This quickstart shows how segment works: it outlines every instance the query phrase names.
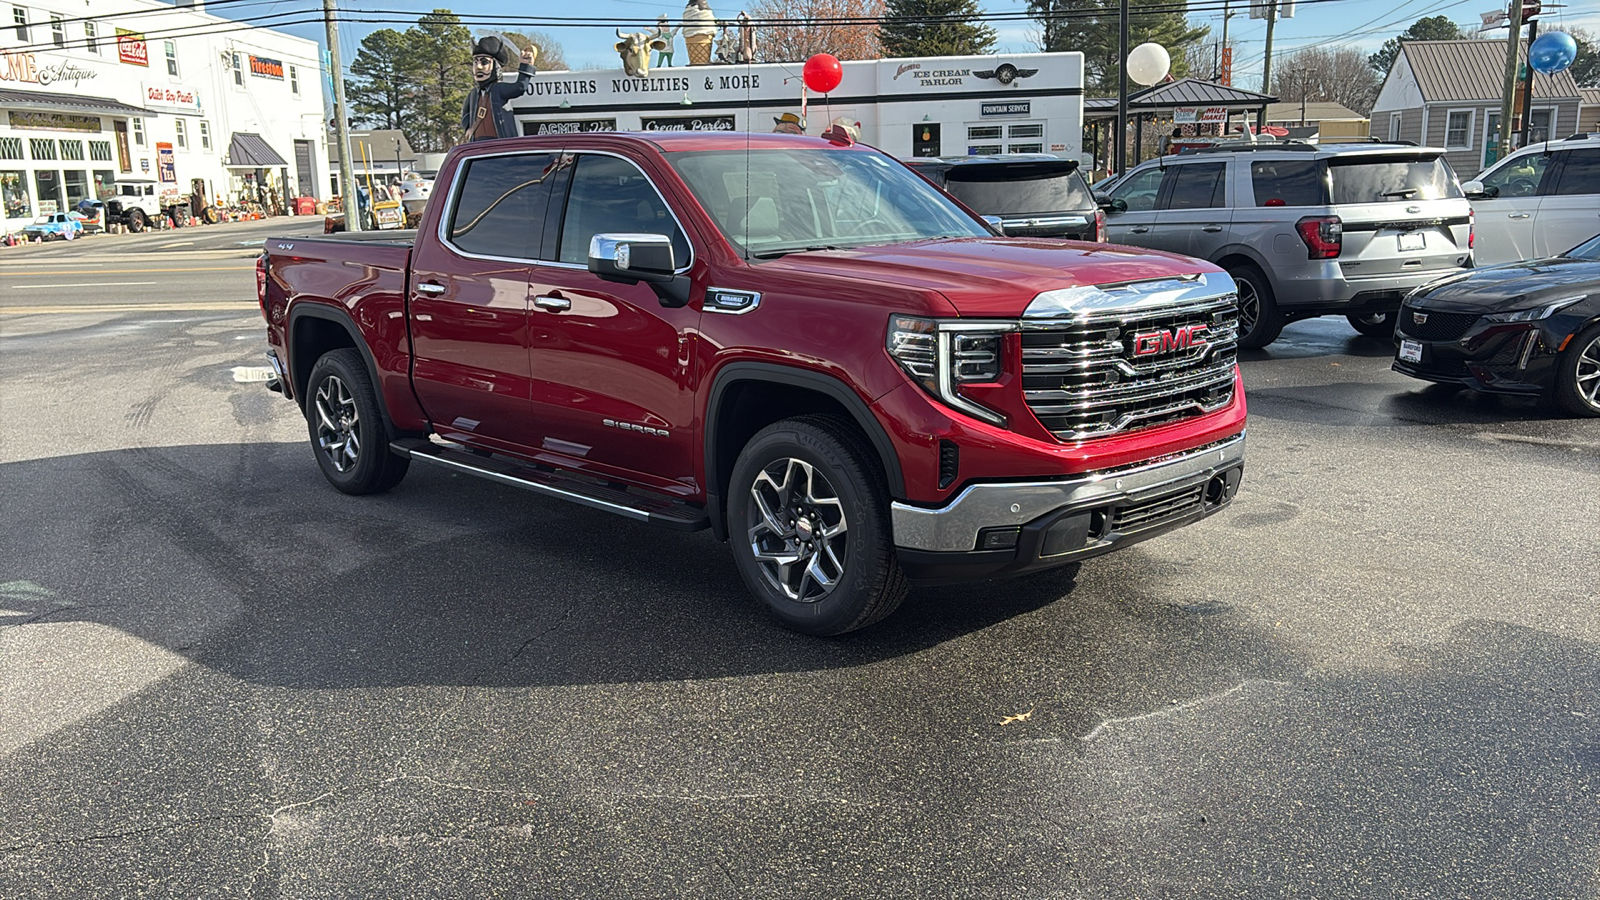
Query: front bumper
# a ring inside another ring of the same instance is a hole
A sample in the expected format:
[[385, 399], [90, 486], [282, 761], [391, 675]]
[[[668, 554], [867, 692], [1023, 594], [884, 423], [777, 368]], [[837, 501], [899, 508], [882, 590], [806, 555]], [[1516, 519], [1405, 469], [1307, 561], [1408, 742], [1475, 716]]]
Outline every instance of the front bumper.
[[1059, 479], [1018, 482], [987, 482], [970, 485], [941, 507], [928, 508], [897, 502], [890, 505], [898, 559], [909, 579], [920, 584], [948, 583], [1002, 577], [1055, 567], [1115, 550], [1211, 515], [1230, 503], [1243, 476], [1245, 437], [1242, 433], [1210, 445], [1136, 466]]
[[1482, 392], [1541, 396], [1549, 391], [1555, 380], [1556, 349], [1564, 335], [1546, 328], [1546, 322], [1493, 324], [1481, 320], [1457, 340], [1426, 340], [1407, 333], [1403, 323], [1396, 335], [1397, 347], [1402, 340], [1421, 343], [1421, 360], [1405, 361], [1397, 355], [1391, 366], [1394, 371], [1417, 379], [1444, 384], [1453, 384]]

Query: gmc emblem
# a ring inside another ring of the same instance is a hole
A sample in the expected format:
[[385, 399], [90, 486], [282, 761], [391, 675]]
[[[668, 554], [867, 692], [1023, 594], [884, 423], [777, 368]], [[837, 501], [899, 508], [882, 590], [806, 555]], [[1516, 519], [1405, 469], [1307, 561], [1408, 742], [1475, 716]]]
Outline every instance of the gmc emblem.
[[1133, 336], [1133, 357], [1141, 357], [1187, 349], [1203, 348], [1209, 343], [1205, 335], [1209, 328], [1207, 324], [1180, 326], [1170, 331], [1164, 330], [1138, 333]]

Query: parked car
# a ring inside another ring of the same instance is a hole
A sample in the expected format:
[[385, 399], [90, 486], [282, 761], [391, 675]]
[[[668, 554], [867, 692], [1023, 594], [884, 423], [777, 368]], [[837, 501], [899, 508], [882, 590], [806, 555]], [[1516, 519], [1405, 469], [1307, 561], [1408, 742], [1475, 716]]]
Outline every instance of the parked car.
[[1563, 140], [1532, 144], [1513, 153], [1461, 186], [1476, 213], [1477, 241], [1475, 260], [1479, 266], [1550, 257], [1584, 240], [1600, 226], [1600, 134], [1577, 134]]
[[1205, 258], [1227, 270], [1239, 286], [1240, 347], [1257, 349], [1273, 342], [1287, 322], [1306, 317], [1341, 314], [1362, 334], [1389, 339], [1402, 298], [1412, 288], [1472, 265], [1471, 209], [1440, 149], [1381, 143], [1317, 145], [1301, 143], [1232, 142], [1141, 163], [1114, 185], [1107, 198], [1109, 240]]
[[395, 488], [413, 463], [484, 478], [666, 528], [709, 531], [730, 544], [749, 591], [789, 627], [818, 635], [846, 632], [887, 616], [913, 584], [961, 583], [1059, 569], [1212, 515], [1231, 503], [1244, 472], [1246, 408], [1235, 350], [1234, 282], [1213, 265], [1173, 254], [1056, 240], [998, 238], [972, 213], [889, 157], [843, 136], [661, 132], [547, 135], [463, 144], [450, 151], [417, 231], [267, 239], [256, 277], [276, 389], [301, 404], [317, 463], [335, 489], [358, 495]]
[[998, 225], [1008, 237], [1055, 237], [1089, 241], [1104, 241], [1104, 217], [1080, 171], [1080, 161], [1042, 154], [1010, 154], [994, 156], [908, 158], [905, 162], [980, 215], [999, 219]]
[[69, 213], [54, 213], [40, 216], [22, 230], [24, 237], [29, 240], [38, 239], [45, 241], [74, 239], [82, 233], [82, 224]]
[[1445, 279], [1415, 290], [1403, 304], [1396, 332], [1397, 352], [1393, 370], [1412, 377], [1487, 392], [1548, 396], [1574, 415], [1600, 417], [1600, 234], [1558, 256], [1483, 269]]

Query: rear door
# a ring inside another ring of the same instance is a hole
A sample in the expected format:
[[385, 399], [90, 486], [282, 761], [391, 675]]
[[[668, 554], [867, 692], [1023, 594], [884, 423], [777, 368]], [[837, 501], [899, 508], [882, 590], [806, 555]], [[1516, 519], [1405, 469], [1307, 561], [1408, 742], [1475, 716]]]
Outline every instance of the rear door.
[[1563, 151], [1553, 154], [1551, 177], [1547, 180], [1544, 195], [1540, 199], [1532, 231], [1534, 257], [1546, 257], [1559, 255], [1600, 232], [1600, 146]]
[[544, 225], [553, 185], [565, 174], [558, 168], [559, 153], [543, 152], [474, 157], [463, 162], [463, 170], [454, 182], [439, 236], [420, 235], [415, 243], [409, 296], [415, 393], [443, 437], [521, 453], [538, 441], [539, 423], [532, 407], [528, 351], [529, 277], [544, 236]]
[[529, 351], [535, 413], [545, 425], [540, 450], [568, 457], [598, 476], [627, 480], [677, 495], [695, 490], [696, 411], [692, 377], [692, 340], [699, 323], [698, 292], [687, 307], [665, 308], [650, 285], [606, 282], [586, 269], [591, 237], [604, 232], [669, 235], [680, 273], [692, 265], [692, 249], [679, 223], [650, 177], [636, 160], [605, 152], [570, 153], [572, 175], [559, 216], [559, 235], [551, 258], [541, 262], [534, 271]]
[[1534, 258], [1534, 216], [1538, 209], [1541, 191], [1552, 156], [1542, 152], [1529, 152], [1511, 157], [1479, 179], [1490, 196], [1470, 202], [1476, 216], [1475, 262], [1481, 267]]
[[1454, 174], [1441, 155], [1428, 153], [1380, 154], [1358, 153], [1328, 158], [1332, 211], [1342, 219], [1343, 237], [1339, 263], [1348, 279], [1456, 269], [1464, 264], [1469, 253], [1470, 210]]

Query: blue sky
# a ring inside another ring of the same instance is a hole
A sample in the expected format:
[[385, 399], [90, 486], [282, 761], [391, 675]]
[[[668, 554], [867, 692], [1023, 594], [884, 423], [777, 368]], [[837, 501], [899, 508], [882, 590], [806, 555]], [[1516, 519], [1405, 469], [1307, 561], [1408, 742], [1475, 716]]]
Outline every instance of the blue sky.
[[[1294, 17], [1280, 21], [1275, 29], [1274, 56], [1307, 46], [1350, 47], [1369, 53], [1422, 17], [1444, 15], [1460, 25], [1477, 27], [1480, 12], [1495, 8], [1497, 0], [1334, 0], [1300, 4]], [[573, 16], [578, 8], [595, 18], [631, 18], [640, 29], [652, 24], [658, 14], [679, 15], [683, 7], [678, 0], [591, 0], [572, 6], [491, 0], [451, 3], [446, 0], [386, 0], [380, 3], [339, 0], [340, 13], [359, 17], [361, 9], [414, 10], [417, 15], [442, 6], [461, 14], [522, 16]], [[1229, 38], [1236, 42], [1235, 85], [1259, 90], [1266, 22], [1247, 18], [1245, 4], [1240, 2], [1229, 26]], [[575, 68], [616, 67], [610, 30], [591, 27], [544, 27], [562, 44], [567, 61]], [[1540, 27], [1581, 26], [1600, 34], [1600, 0], [1569, 0], [1565, 9], [1548, 9]], [[995, 22], [1002, 52], [1030, 52], [1037, 49], [1037, 27], [1032, 21]], [[405, 28], [404, 24], [393, 25], [345, 23], [340, 30], [346, 66], [364, 34], [381, 27]], [[1191, 15], [1191, 21], [1211, 26], [1213, 41], [1222, 33], [1222, 12], [1209, 10], [1222, 0], [1191, 0], [1209, 9]], [[1026, 0], [979, 0], [981, 8], [994, 13], [1026, 13]], [[305, 37], [322, 39], [321, 25], [300, 25], [282, 29]], [[718, 16], [733, 17], [742, 7], [713, 0], [712, 9]], [[250, 4], [251, 9], [266, 12], [299, 6], [303, 0], [278, 4]], [[226, 6], [213, 10], [220, 15], [230, 15]], [[1503, 29], [1485, 36], [1505, 36]]]

